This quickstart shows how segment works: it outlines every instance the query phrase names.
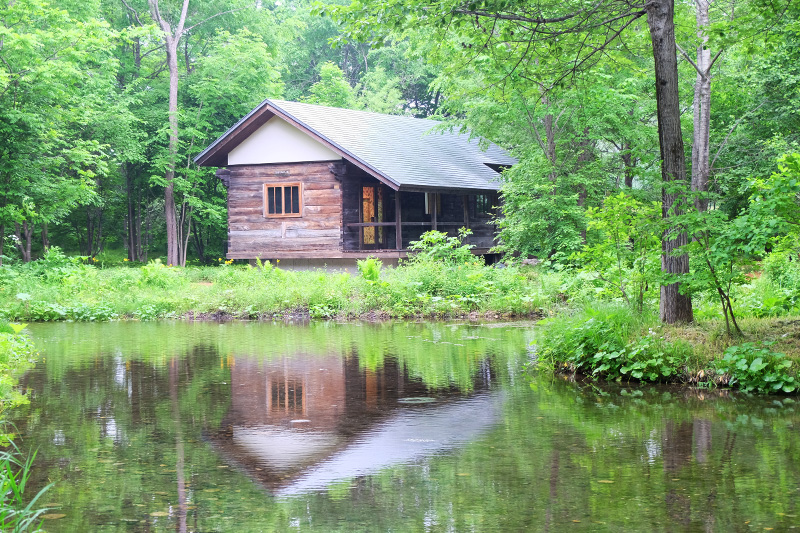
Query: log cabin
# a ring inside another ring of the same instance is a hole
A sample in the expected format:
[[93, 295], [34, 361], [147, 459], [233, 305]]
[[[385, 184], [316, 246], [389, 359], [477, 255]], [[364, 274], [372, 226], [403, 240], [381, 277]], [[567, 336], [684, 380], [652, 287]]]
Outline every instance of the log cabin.
[[228, 259], [281, 260], [281, 267], [354, 267], [355, 261], [372, 255], [390, 263], [407, 256], [409, 244], [428, 230], [439, 230], [454, 236], [462, 226], [473, 231], [468, 241], [476, 254], [488, 254], [494, 241], [501, 171], [517, 162], [495, 144], [481, 142], [465, 133], [437, 129], [439, 121], [267, 99], [194, 158], [199, 166], [219, 167], [216, 173], [228, 190]]

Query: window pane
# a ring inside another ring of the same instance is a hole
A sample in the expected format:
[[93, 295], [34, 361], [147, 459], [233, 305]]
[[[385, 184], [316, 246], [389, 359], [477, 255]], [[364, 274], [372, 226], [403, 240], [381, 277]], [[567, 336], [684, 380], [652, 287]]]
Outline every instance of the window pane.
[[275, 187], [268, 187], [267, 192], [268, 196], [267, 201], [268, 214], [275, 214], [274, 201], [274, 195]]
[[284, 212], [288, 214], [293, 213], [292, 208], [292, 187], [284, 187]]
[[282, 193], [283, 187], [275, 187], [275, 199], [276, 197], [275, 206], [275, 214], [282, 214], [283, 210], [282, 209]]
[[291, 212], [300, 214], [300, 207], [299, 188], [300, 187], [296, 186], [291, 187], [292, 193], [292, 199]]

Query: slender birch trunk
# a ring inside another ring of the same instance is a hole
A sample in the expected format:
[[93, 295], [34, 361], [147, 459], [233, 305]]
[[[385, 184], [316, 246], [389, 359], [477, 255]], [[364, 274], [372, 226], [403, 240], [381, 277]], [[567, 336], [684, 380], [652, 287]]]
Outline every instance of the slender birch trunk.
[[174, 32], [169, 22], [164, 19], [161, 14], [158, 0], [148, 0], [151, 15], [161, 28], [165, 45], [169, 75], [169, 101], [168, 105], [169, 123], [168, 161], [165, 176], [167, 184], [165, 188], [165, 210], [167, 241], [167, 261], [169, 265], [177, 266], [181, 264], [180, 257], [180, 243], [178, 233], [175, 201], [174, 196], [174, 183], [178, 143], [178, 85], [179, 81], [178, 70], [178, 46], [184, 31], [184, 26], [188, 10], [189, 0], [183, 0], [180, 18]]
[[696, 10], [697, 34], [700, 41], [697, 47], [696, 62], [696, 77], [693, 107], [694, 130], [693, 135], [691, 189], [696, 194], [694, 199], [695, 207], [701, 212], [707, 210], [708, 202], [704, 195], [708, 190], [708, 185], [710, 173], [709, 145], [710, 141], [710, 125], [711, 51], [707, 48], [708, 36], [705, 31], [709, 24], [709, 7], [712, 0], [696, 0]]

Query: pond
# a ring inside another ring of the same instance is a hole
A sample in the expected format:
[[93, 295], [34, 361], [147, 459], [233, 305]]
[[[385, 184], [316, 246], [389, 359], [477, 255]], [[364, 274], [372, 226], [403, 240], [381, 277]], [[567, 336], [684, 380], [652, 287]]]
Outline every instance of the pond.
[[42, 503], [50, 506], [44, 526], [48, 532], [163, 531], [225, 532], [290, 531], [715, 531], [786, 530], [800, 525], [800, 411], [791, 397], [758, 398], [717, 391], [617, 384], [606, 388], [549, 376], [528, 377], [523, 370], [530, 360], [531, 324], [315, 323], [170, 323], [36, 324], [29, 327], [43, 359], [24, 379], [32, 399], [16, 421], [23, 451], [38, 450], [31, 491], [53, 482]]

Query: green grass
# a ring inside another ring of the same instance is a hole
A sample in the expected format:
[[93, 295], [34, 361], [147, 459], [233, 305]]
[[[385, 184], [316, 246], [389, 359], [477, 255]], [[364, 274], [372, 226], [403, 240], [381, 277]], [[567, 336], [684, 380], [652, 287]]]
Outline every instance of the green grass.
[[564, 274], [538, 272], [528, 267], [491, 268], [476, 262], [456, 265], [432, 261], [407, 263], [397, 268], [383, 268], [376, 274], [373, 268], [367, 277], [323, 271], [288, 271], [268, 265], [261, 268], [240, 264], [205, 267], [171, 268], [157, 261], [145, 265], [102, 267], [56, 253], [39, 261], [0, 268], [0, 319], [29, 321], [138, 319], [147, 320], [197, 315], [242, 318], [262, 318], [300, 314], [316, 318], [398, 317], [458, 317], [472, 314], [527, 317], [549, 315], [564, 305], [565, 293], [579, 294], [575, 280]]

